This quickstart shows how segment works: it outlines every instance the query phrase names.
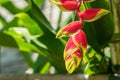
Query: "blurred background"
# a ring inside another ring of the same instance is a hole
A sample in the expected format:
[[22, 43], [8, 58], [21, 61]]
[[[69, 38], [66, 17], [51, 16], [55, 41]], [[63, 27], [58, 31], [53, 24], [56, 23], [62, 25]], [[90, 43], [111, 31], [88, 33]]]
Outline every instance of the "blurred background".
[[[3, 74], [22, 74], [26, 73], [30, 74], [34, 72], [33, 71], [28, 65], [23, 57], [23, 56], [19, 50], [12, 48], [4, 47], [0, 47], [0, 73]], [[59, 16], [61, 13], [60, 9], [54, 5], [53, 5], [47, 0], [43, 0], [43, 2], [40, 8], [44, 14], [51, 23], [53, 27], [54, 31], [55, 30], [57, 29], [57, 25]], [[8, 10], [1, 5], [0, 8], [0, 14], [7, 22], [11, 22], [15, 15], [10, 12], [8, 11], [10, 10]], [[28, 7], [28, 2], [27, 4], [26, 0], [11, 0], [9, 1], [13, 3], [13, 6], [14, 4], [17, 8], [21, 9], [24, 9], [27, 5]], [[71, 12], [67, 13], [68, 12], [64, 12], [63, 14], [62, 12], [62, 16], [61, 20], [62, 18], [61, 22], [64, 22], [65, 21], [67, 17], [71, 15]], [[34, 62], [37, 59], [38, 55], [37, 53], [32, 53], [31, 56]], [[4, 28], [3, 27], [2, 22], [0, 22], [0, 29]], [[3, 1], [4, 3], [4, 0], [1, 0], [1, 2]]]
[[[63, 51], [68, 38], [66, 38], [56, 39], [55, 36], [59, 29], [65, 25], [73, 21], [78, 20], [78, 18], [75, 13], [76, 12], [63, 12], [57, 7], [49, 2], [49, 0], [0, 0], [0, 74], [26, 74], [24, 73], [30, 74], [34, 73], [47, 74], [65, 74], [69, 73], [67, 72], [64, 64], [63, 55]], [[85, 32], [87, 36], [88, 42], [88, 48], [87, 54], [83, 61], [82, 61], [80, 66], [76, 69], [75, 73], [85, 73], [89, 74], [108, 73], [120, 73], [120, 19], [120, 1], [116, 0], [97, 0], [93, 2], [81, 5], [80, 11], [86, 9], [86, 5], [89, 8], [95, 8], [93, 7], [103, 8], [108, 10], [112, 12], [111, 13], [107, 15], [104, 16], [98, 20], [90, 23], [84, 22], [83, 29]]]

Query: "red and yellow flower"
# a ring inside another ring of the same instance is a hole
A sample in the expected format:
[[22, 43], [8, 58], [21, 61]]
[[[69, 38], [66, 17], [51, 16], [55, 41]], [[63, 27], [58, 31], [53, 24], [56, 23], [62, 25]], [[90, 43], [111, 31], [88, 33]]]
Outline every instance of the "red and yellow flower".
[[68, 41], [64, 50], [64, 57], [66, 68], [69, 73], [72, 73], [79, 65], [83, 56], [86, 52], [87, 42], [85, 33], [81, 30], [80, 29], [77, 33], [70, 37]]
[[64, 27], [57, 33], [56, 38], [63, 37], [63, 36], [67, 36], [71, 37], [69, 38], [64, 50], [64, 55], [65, 65], [68, 72], [71, 73], [78, 67], [82, 59], [86, 52], [87, 46], [87, 41], [86, 36], [83, 30], [82, 29], [82, 22], [83, 20], [89, 22], [95, 21], [96, 20], [109, 13], [109, 11], [105, 9], [97, 8], [86, 9], [82, 11], [79, 10], [80, 6], [81, 6], [82, 2], [91, 2], [95, 0], [77, 0], [79, 1], [73, 0], [48, 0], [52, 3], [55, 4], [64, 11], [75, 11], [77, 14], [80, 20], [76, 21], [70, 23]]

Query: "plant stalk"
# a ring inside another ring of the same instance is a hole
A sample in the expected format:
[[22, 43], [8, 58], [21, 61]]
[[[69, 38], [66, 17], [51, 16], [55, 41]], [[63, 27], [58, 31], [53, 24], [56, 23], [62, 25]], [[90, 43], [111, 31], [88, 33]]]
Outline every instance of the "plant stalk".
[[[112, 54], [111, 55], [112, 59], [112, 63], [114, 66], [114, 67], [113, 71], [119, 73], [120, 73], [120, 43], [114, 43], [112, 44], [111, 45], [111, 50]], [[120, 33], [120, 0], [112, 0], [113, 10], [112, 8], [113, 12], [114, 19], [115, 27], [115, 32], [113, 33]], [[118, 69], [118, 67], [119, 67], [119, 68]]]
[[1, 61], [2, 55], [1, 57], [2, 50], [0, 46], [0, 75], [2, 72], [1, 67], [2, 63], [1, 65]]

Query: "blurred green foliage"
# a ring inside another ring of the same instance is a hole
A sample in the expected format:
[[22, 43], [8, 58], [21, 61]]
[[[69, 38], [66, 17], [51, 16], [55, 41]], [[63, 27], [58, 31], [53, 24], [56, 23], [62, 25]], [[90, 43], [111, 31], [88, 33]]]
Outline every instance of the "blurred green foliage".
[[[47, 74], [48, 74], [51, 66], [54, 66], [56, 75], [57, 74], [66, 74], [67, 72], [65, 68], [63, 57], [63, 52], [67, 39], [68, 38], [57, 39], [55, 38], [56, 32], [53, 28], [51, 24], [42, 12], [40, 8], [43, 5], [45, 0], [26, 0], [27, 4], [28, 4], [24, 9], [20, 9], [11, 2], [12, 1], [6, 0], [0, 0], [0, 5], [9, 11], [14, 17], [10, 22], [7, 22], [5, 18], [1, 15], [0, 16], [0, 23], [1, 23], [3, 27], [0, 31], [0, 46], [10, 47], [12, 48], [16, 48], [21, 51], [21, 53], [30, 67], [34, 70], [34, 73]], [[114, 28], [113, 14], [110, 8], [110, 4], [105, 0], [97, 0], [93, 2], [85, 4], [82, 5], [81, 10], [83, 10], [87, 7], [88, 8], [102, 8], [111, 11], [108, 15], [104, 16], [98, 20], [92, 23], [84, 22], [84, 26], [83, 30], [84, 30], [87, 36], [88, 44], [88, 48], [87, 53], [84, 57], [81, 64], [75, 72], [76, 73], [80, 73], [86, 72], [84, 73], [89, 74], [106, 73], [110, 72], [110, 65], [111, 65], [110, 61], [111, 61], [109, 57], [107, 57], [104, 53], [104, 49], [109, 46], [108, 44], [116, 41], [112, 37], [113, 36]], [[30, 53], [35, 52], [39, 54], [39, 55], [36, 61], [34, 62], [31, 57], [31, 54], [27, 54]], [[64, 23], [59, 24], [57, 30], [64, 24], [64, 25], [72, 21], [73, 20], [70, 16]], [[73, 14], [75, 18], [77, 14]], [[111, 38], [112, 38], [112, 41], [111, 42]]]

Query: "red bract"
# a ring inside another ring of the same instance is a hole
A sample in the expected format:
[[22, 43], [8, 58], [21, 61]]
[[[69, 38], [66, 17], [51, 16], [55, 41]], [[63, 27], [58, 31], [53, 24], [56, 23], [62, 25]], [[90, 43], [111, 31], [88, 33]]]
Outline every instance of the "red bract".
[[48, 0], [52, 3], [55, 4], [61, 9], [64, 11], [72, 11], [77, 9], [78, 7], [78, 3], [74, 0]]
[[87, 41], [86, 36], [84, 32], [85, 31], [80, 30], [72, 36], [73, 41], [75, 45], [79, 48], [82, 53], [85, 54], [86, 53]]
[[62, 7], [68, 11], [72, 11], [77, 9], [78, 3], [74, 1], [66, 1], [62, 3], [61, 2], [61, 6], [64, 6]]
[[80, 50], [81, 54], [85, 54], [87, 45], [87, 41], [85, 33], [81, 30], [78, 31], [78, 32], [71, 37], [70, 38], [67, 43], [64, 51], [64, 59], [67, 59], [67, 57], [78, 50]]
[[97, 8], [93, 8], [91, 9], [87, 9], [83, 11], [80, 13], [79, 12], [79, 17], [83, 19], [81, 20], [84, 20], [88, 22], [91, 22], [96, 20], [105, 15], [109, 13], [109, 11], [104, 9]]
[[74, 0], [57, 0], [55, 1], [59, 1], [63, 3], [63, 2], [68, 1], [76, 1]]
[[57, 33], [56, 37], [67, 36], [69, 36], [75, 33], [82, 28], [82, 21], [75, 21], [70, 23], [64, 27]]
[[64, 59], [69, 59], [66, 57], [68, 57], [77, 50], [77, 48], [73, 42], [72, 37], [70, 38], [69, 39], [64, 50]]

